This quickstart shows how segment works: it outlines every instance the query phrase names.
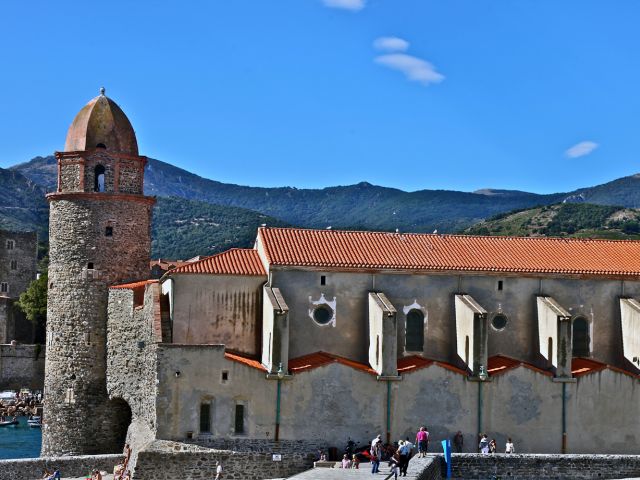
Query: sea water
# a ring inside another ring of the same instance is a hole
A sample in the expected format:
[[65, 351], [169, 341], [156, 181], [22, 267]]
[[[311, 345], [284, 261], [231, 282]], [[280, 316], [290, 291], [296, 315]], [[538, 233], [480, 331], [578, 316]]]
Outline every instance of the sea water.
[[18, 418], [20, 424], [13, 426], [8, 426], [0, 427], [0, 459], [25, 458], [32, 458], [39, 457], [41, 445], [41, 428], [29, 428], [27, 421], [27, 417], [22, 416]]

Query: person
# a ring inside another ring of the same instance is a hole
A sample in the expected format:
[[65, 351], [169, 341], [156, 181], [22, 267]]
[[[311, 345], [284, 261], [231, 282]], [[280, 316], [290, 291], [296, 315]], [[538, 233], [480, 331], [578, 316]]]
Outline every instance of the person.
[[462, 453], [463, 449], [463, 441], [464, 443], [463, 435], [461, 431], [458, 431], [455, 435], [453, 439], [454, 452], [458, 453]]
[[100, 471], [98, 470], [94, 470], [92, 474], [92, 480], [102, 480], [102, 476]]
[[45, 469], [43, 473], [42, 480], [49, 480], [47, 479], [51, 478], [52, 474], [49, 470]]
[[216, 464], [216, 475], [215, 480], [220, 480], [222, 477], [223, 472], [223, 468], [219, 461], [217, 461]]
[[379, 468], [381, 456], [381, 441], [375, 441], [375, 438], [370, 451], [371, 460], [372, 468], [371, 473], [374, 474], [379, 472]]
[[357, 454], [353, 454], [352, 457], [352, 469], [359, 469], [359, 465], [360, 461]]
[[345, 453], [343, 456], [341, 464], [341, 468], [344, 469], [350, 469], [352, 465], [349, 456]]
[[495, 439], [492, 439], [489, 444], [489, 453], [493, 454], [496, 453], [497, 449], [497, 443]]
[[399, 469], [399, 465], [394, 457], [391, 458], [390, 464], [391, 468], [390, 473], [385, 479], [386, 480], [391, 479], [389, 478], [394, 477], [394, 479], [398, 479]]
[[56, 467], [54, 468], [53, 477], [51, 477], [55, 480], [61, 480], [61, 475], [60, 471], [58, 467]]
[[320, 453], [320, 455], [319, 460], [322, 461], [326, 461], [326, 456], [325, 452], [321, 450]]
[[427, 452], [428, 446], [428, 440], [429, 436], [425, 426], [420, 428], [416, 435], [416, 442], [418, 446], [418, 458], [425, 457]]
[[487, 454], [489, 453], [489, 442], [488, 438], [486, 434], [482, 434], [479, 446], [480, 453]]
[[379, 442], [383, 441], [382, 440], [381, 434], [379, 434], [372, 440], [371, 445], [372, 449], [373, 447], [373, 446]]
[[409, 462], [411, 457], [412, 444], [408, 440], [404, 441], [400, 440], [399, 443], [400, 447], [399, 448], [400, 459], [399, 466], [399, 474], [405, 476], [407, 475], [407, 471]]
[[514, 445], [511, 438], [508, 438], [505, 449], [505, 453], [510, 454], [515, 453], [515, 450]]

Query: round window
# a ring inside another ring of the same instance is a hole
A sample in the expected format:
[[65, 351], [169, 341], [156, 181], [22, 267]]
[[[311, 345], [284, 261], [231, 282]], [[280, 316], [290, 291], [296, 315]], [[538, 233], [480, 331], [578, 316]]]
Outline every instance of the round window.
[[331, 308], [325, 305], [319, 305], [314, 309], [313, 314], [313, 318], [318, 324], [325, 325], [329, 323], [333, 317], [333, 312]]
[[495, 315], [494, 315], [491, 322], [494, 329], [498, 330], [502, 330], [506, 327], [507, 323], [507, 318], [505, 315], [501, 314], [497, 314]]

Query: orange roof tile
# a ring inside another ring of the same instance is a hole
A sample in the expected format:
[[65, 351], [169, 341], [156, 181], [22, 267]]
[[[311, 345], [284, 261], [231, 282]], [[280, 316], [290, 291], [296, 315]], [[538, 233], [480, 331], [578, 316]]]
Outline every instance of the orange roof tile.
[[339, 363], [350, 367], [373, 375], [377, 375], [377, 373], [367, 365], [362, 363], [358, 362], [339, 356], [320, 351], [318, 352], [302, 356], [294, 359], [290, 359], [288, 365], [290, 373], [299, 373], [326, 365], [332, 363]]
[[260, 361], [253, 357], [248, 356], [237, 352], [225, 351], [225, 358], [229, 360], [238, 362], [248, 366], [262, 371], [266, 371], [266, 368], [262, 365]]
[[496, 355], [489, 358], [488, 359], [487, 371], [490, 376], [495, 376], [500, 375], [508, 371], [521, 366], [532, 370], [547, 376], [552, 376], [553, 374], [549, 371], [541, 369], [531, 364], [502, 355]]
[[631, 371], [594, 360], [585, 358], [574, 358], [572, 361], [572, 374], [574, 377], [578, 377], [602, 371], [606, 369], [640, 379], [640, 375], [637, 372]]
[[427, 367], [433, 364], [434, 362], [433, 360], [429, 360], [419, 356], [414, 355], [397, 359], [397, 368], [399, 373], [406, 373], [418, 369]]
[[158, 279], [148, 279], [150, 280], [146, 280], [135, 282], [110, 286], [109, 288], [114, 289], [135, 289], [141, 287], [148, 285], [146, 284], [158, 283]]
[[640, 277], [640, 241], [517, 237], [496, 237], [428, 234], [406, 234], [394, 233], [261, 227], [257, 238], [262, 242], [268, 262], [274, 266], [303, 266], [349, 270], [355, 269], [392, 270], [495, 272], [515, 272], [537, 274], [558, 274], [621, 277]]
[[253, 276], [267, 276], [263, 265], [256, 250], [234, 248], [222, 253], [211, 256], [195, 262], [187, 263], [171, 270], [166, 274], [171, 275], [179, 273], [198, 274], [244, 275]]

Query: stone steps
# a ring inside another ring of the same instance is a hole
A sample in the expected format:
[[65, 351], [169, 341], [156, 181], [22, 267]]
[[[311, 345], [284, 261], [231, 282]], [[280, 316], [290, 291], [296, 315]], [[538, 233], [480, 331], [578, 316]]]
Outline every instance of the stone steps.
[[[389, 477], [390, 471], [387, 461], [380, 464], [380, 472], [375, 475], [371, 474], [371, 463], [361, 463], [359, 469], [325, 468], [315, 468], [291, 477], [290, 480], [328, 480], [369, 478], [384, 479], [388, 477], [393, 479], [393, 476]], [[418, 479], [421, 473], [437, 458], [433, 457], [419, 458], [415, 457], [410, 460], [406, 478], [405, 476], [399, 478], [410, 480], [414, 480]], [[339, 465], [338, 461], [335, 465]]]

